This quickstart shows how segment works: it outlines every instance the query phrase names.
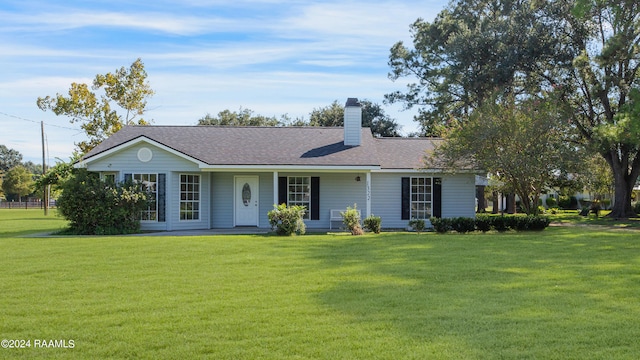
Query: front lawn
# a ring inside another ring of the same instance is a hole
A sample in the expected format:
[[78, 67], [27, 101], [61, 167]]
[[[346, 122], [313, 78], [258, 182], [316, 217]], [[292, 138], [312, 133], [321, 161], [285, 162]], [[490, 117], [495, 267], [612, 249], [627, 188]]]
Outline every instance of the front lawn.
[[[640, 245], [638, 232], [555, 227], [536, 233], [446, 234], [387, 233], [357, 237], [346, 235], [308, 235], [300, 237], [248, 236], [155, 237], [149, 236], [34, 238], [9, 236], [0, 239], [0, 336], [4, 339], [32, 339], [31, 349], [0, 349], [2, 358], [133, 358], [156, 359], [198, 358], [235, 359], [476, 359], [510, 358], [525, 359], [635, 359], [640, 352]], [[33, 348], [33, 339], [74, 340], [74, 348]]]

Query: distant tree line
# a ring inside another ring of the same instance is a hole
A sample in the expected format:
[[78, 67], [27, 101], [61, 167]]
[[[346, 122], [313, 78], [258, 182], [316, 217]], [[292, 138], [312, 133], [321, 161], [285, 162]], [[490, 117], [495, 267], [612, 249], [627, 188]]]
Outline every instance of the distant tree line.
[[15, 149], [11, 149], [4, 145], [0, 145], [0, 199], [20, 201], [26, 196], [34, 195], [41, 196], [34, 187], [34, 183], [42, 174], [42, 165], [34, 163], [30, 161], [22, 162], [23, 155]]
[[[324, 107], [313, 109], [309, 116], [309, 121], [302, 118], [291, 119], [287, 114], [283, 115], [278, 118], [274, 116], [270, 117], [256, 114], [250, 109], [242, 108], [238, 111], [224, 110], [220, 112], [215, 116], [208, 114], [198, 120], [198, 125], [237, 126], [308, 126], [341, 127], [344, 123], [344, 108], [336, 99], [331, 105]], [[396, 137], [400, 136], [400, 127], [396, 120], [387, 115], [381, 106], [368, 100], [361, 100], [363, 118], [362, 121], [362, 126], [371, 128], [373, 135], [379, 137]]]

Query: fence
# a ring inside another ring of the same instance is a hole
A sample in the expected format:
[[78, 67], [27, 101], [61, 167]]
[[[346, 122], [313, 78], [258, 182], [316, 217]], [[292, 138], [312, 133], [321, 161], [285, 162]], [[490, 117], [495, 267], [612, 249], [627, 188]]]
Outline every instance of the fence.
[[[0, 208], [15, 209], [44, 209], [44, 202], [40, 201], [24, 201], [20, 202], [10, 201], [0, 201]], [[55, 208], [55, 202], [51, 202], [48, 208]]]

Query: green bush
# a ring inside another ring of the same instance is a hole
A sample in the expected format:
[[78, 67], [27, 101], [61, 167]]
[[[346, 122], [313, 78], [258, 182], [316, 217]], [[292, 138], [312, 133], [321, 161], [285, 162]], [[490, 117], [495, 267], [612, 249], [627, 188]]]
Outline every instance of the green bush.
[[491, 217], [487, 215], [477, 215], [475, 219], [475, 224], [476, 230], [484, 232], [491, 230], [492, 224]]
[[560, 196], [558, 202], [558, 206], [563, 209], [568, 210], [574, 210], [578, 208], [578, 201], [576, 197], [575, 196], [561, 195]]
[[558, 205], [558, 201], [552, 196], [550, 196], [546, 198], [545, 202], [548, 208], [553, 208], [557, 206]]
[[364, 219], [364, 227], [368, 230], [377, 234], [381, 233], [381, 217], [372, 215], [370, 215], [370, 216]]
[[471, 232], [475, 231], [476, 226], [474, 218], [464, 217], [458, 217], [451, 219], [451, 221], [453, 230], [454, 230], [459, 233], [464, 233]]
[[422, 232], [425, 228], [425, 223], [424, 219], [411, 219], [408, 224], [413, 230], [419, 233]]
[[504, 232], [508, 230], [509, 229], [508, 216], [494, 216], [496, 217], [492, 217], [491, 222], [492, 224], [492, 228], [499, 232]]
[[453, 226], [452, 219], [448, 218], [439, 218], [431, 217], [430, 221], [435, 231], [439, 233], [446, 233], [452, 230], [453, 230]]
[[297, 205], [289, 207], [285, 203], [278, 205], [274, 205], [274, 209], [268, 212], [268, 217], [272, 230], [276, 229], [276, 234], [281, 235], [290, 236], [294, 234], [303, 235], [306, 231], [306, 227], [303, 220], [303, 217], [306, 211], [306, 207]]
[[343, 222], [347, 228], [348, 228], [352, 235], [360, 235], [364, 234], [363, 230], [360, 224], [360, 215], [357, 210], [357, 206], [355, 203], [353, 208], [349, 207], [348, 206], [346, 211], [341, 213], [343, 220]]
[[476, 231], [486, 232], [492, 229], [501, 232], [509, 230], [523, 231], [532, 230], [542, 230], [549, 226], [550, 222], [549, 218], [545, 216], [538, 216], [530, 215], [526, 216], [516, 215], [498, 216], [482, 215], [478, 215], [474, 218], [463, 217], [451, 218], [431, 218], [430, 220], [435, 231], [439, 233], [446, 233], [453, 230], [460, 233], [464, 233]]
[[84, 169], [75, 170], [73, 175], [61, 185], [62, 192], [57, 201], [57, 207], [60, 214], [71, 223], [69, 232], [73, 234], [98, 235], [107, 235], [133, 233], [138, 232], [140, 228], [140, 213], [148, 207], [147, 194], [140, 185], [130, 181], [118, 184], [108, 184], [98, 178], [97, 174], [88, 172]]
[[640, 201], [639, 201], [634, 204], [634, 208], [633, 208], [635, 213], [639, 215], [640, 215]]

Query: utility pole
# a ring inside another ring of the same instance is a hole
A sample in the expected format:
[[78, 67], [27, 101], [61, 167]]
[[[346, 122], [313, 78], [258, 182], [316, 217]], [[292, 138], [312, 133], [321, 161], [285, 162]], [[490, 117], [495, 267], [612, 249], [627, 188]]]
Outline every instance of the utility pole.
[[[45, 146], [44, 123], [45, 122], [41, 121], [42, 146], [42, 157], [43, 161], [42, 166], [42, 176], [44, 177], [46, 174], [45, 148]], [[47, 191], [48, 185], [44, 184], [46, 185], [43, 185], [43, 191], [44, 211], [44, 215], [47, 216], [48, 214], [49, 200]]]

